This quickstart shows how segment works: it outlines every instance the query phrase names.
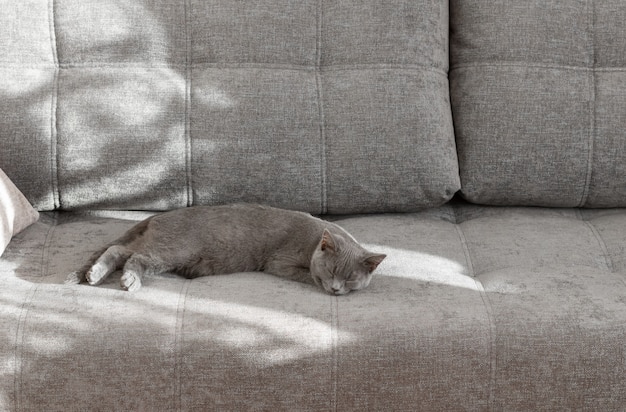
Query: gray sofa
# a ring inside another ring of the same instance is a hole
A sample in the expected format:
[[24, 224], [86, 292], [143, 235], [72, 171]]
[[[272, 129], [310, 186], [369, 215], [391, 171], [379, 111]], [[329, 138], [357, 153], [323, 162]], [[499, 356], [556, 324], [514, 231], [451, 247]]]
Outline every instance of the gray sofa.
[[[0, 167], [40, 214], [39, 220], [13, 237], [0, 259], [0, 410], [23, 411], [152, 410], [522, 411], [559, 410], [626, 411], [626, 18], [624, 1], [382, 0], [309, 1], [75, 0], [8, 0], [0, 13]], [[370, 248], [388, 255], [367, 289], [336, 298], [314, 287], [255, 272], [188, 280], [172, 275], [149, 277], [137, 294], [120, 291], [116, 275], [100, 287], [63, 284], [66, 275], [81, 266], [91, 253], [154, 211], [204, 204], [219, 204], [245, 201], [307, 211], [337, 222]]]

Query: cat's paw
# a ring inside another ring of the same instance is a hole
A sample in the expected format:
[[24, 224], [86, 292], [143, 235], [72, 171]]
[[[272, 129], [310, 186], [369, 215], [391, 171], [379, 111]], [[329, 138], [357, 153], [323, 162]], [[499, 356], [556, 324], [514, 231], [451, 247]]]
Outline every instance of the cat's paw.
[[86, 273], [85, 278], [88, 283], [93, 286], [100, 285], [98, 284], [102, 283], [108, 274], [106, 268], [102, 265], [97, 263]]
[[83, 274], [78, 271], [77, 271], [70, 273], [66, 278], [63, 284], [69, 285], [73, 285], [78, 284], [84, 281], [85, 279]]
[[138, 290], [141, 286], [141, 280], [139, 276], [131, 272], [127, 272], [123, 274], [120, 280], [120, 284], [123, 289], [130, 292], [134, 292]]

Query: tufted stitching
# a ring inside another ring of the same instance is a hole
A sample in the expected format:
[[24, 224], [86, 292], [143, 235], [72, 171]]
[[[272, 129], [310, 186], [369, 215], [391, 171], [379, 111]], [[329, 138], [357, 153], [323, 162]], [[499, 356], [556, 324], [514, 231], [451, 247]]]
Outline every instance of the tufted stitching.
[[580, 210], [581, 209], [577, 209], [577, 214], [579, 217], [585, 224], [596, 240], [602, 252], [605, 268], [606, 269], [614, 273], [615, 271], [615, 267], [608, 251], [608, 248], [602, 236], [596, 227], [593, 222], [585, 218]]
[[45, 238], [42, 252], [40, 276], [45, 277], [49, 275], [49, 265], [52, 260], [51, 257], [51, 251], [53, 244], [53, 235], [55, 231], [58, 224], [58, 212], [54, 212], [51, 225], [48, 230]]
[[475, 272], [471, 257], [468, 243], [464, 233], [460, 224], [455, 224], [455, 228], [459, 237], [460, 241], [462, 245], [466, 261], [467, 269], [467, 275], [471, 277], [475, 277]]
[[326, 152], [327, 148], [326, 140], [322, 85], [321, 70], [322, 59], [321, 58], [321, 38], [323, 15], [323, 2], [319, 0], [317, 7], [316, 46], [316, 56], [315, 75], [317, 96], [319, 117], [320, 149], [320, 177], [321, 193], [320, 212], [324, 215], [328, 210], [327, 191], [327, 156]]
[[[14, 381], [14, 410], [22, 410], [22, 401], [23, 373], [24, 369], [22, 362], [24, 358], [22, 350], [25, 346], [25, 329], [29, 310], [40, 285], [39, 283], [34, 283], [30, 289], [20, 308], [20, 312], [15, 336], [14, 361], [15, 366]], [[58, 224], [57, 213], [55, 212], [52, 223], [48, 229], [45, 236], [44, 242], [42, 246], [42, 251], [40, 275], [46, 277], [48, 270], [49, 258], [53, 232]]]
[[331, 393], [330, 402], [330, 410], [334, 411], [338, 411], [338, 360], [339, 342], [338, 329], [339, 325], [338, 314], [338, 297], [330, 297], [331, 308], [331, 328], [332, 362], [330, 370], [331, 387], [330, 395]]
[[51, 106], [51, 117], [50, 126], [51, 130], [50, 141], [50, 161], [51, 183], [51, 188], [53, 200], [53, 208], [57, 209], [61, 207], [60, 200], [60, 196], [58, 172], [58, 126], [57, 122], [59, 82], [60, 70], [56, 33], [55, 16], [54, 10], [55, 6], [54, 0], [50, 0], [48, 4], [49, 27], [51, 47], [51, 52], [54, 64], [54, 76], [52, 85]]
[[34, 284], [31, 288], [29, 292], [21, 306], [17, 329], [15, 339], [14, 357], [15, 361], [14, 386], [14, 410], [18, 411], [22, 409], [22, 374], [24, 369], [22, 364], [23, 356], [22, 350], [25, 346], [25, 335], [24, 331], [27, 317], [30, 306], [38, 289], [39, 284]]
[[[34, 64], [24, 63], [0, 62], [0, 68], [47, 69], [57, 68], [66, 69], [72, 69], [85, 68], [90, 69], [113, 68], [167, 69], [171, 68], [184, 69], [188, 67], [194, 68], [233, 69], [262, 69], [273, 70], [277, 69], [312, 72], [316, 70], [320, 72], [328, 72], [358, 70], [398, 70], [428, 72], [448, 77], [447, 72], [434, 67], [416, 64], [390, 63], [337, 64], [321, 66], [321, 63], [314, 66], [297, 64], [283, 63], [253, 62], [193, 62], [185, 63], [169, 62], [165, 63], [145, 61], [103, 62], [62, 62]], [[458, 65], [459, 68], [479, 66], [513, 66], [534, 67], [534, 64], [517, 64], [513, 63], [500, 65], [488, 64], [469, 64]], [[626, 68], [601, 68], [596, 71], [615, 72], [626, 71]], [[554, 67], [575, 70], [590, 70], [587, 68], [579, 67], [558, 66]], [[549, 65], [537, 65], [537, 67], [549, 67]], [[190, 44], [192, 40], [190, 36], [189, 40]]]
[[477, 61], [475, 62], [470, 62], [458, 63], [451, 67], [450, 71], [471, 68], [493, 67], [498, 68], [531, 68], [563, 70], [580, 71], [588, 71], [592, 69], [584, 66], [580, 66], [559, 64], [535, 62], [513, 61], [497, 61], [489, 62]]
[[59, 79], [60, 72], [58, 68], [55, 68], [54, 72], [53, 87], [51, 99], [51, 122], [50, 151], [51, 188], [53, 199], [53, 203], [54, 209], [61, 208], [58, 169], [58, 130], [57, 123], [58, 101]]
[[510, 67], [513, 68], [527, 68], [550, 69], [559, 70], [578, 71], [591, 72], [589, 71], [600, 72], [626, 72], [626, 67], [603, 67], [591, 68], [583, 66], [579, 66], [558, 64], [515, 61], [501, 61], [499, 62], [473, 62], [459, 63], [454, 65], [450, 70], [458, 70], [470, 68], [481, 68], [485, 67], [506, 68]]
[[192, 156], [191, 131], [191, 121], [190, 117], [191, 105], [192, 61], [192, 37], [190, 32], [189, 15], [191, 8], [190, 0], [185, 0], [184, 5], [185, 42], [186, 47], [185, 62], [185, 106], [184, 110], [185, 116], [184, 122], [185, 156], [185, 164], [186, 190], [187, 206], [193, 206], [192, 170], [191, 160]]
[[490, 374], [490, 382], [488, 403], [490, 410], [495, 410], [495, 394], [497, 378], [497, 359], [496, 354], [497, 352], [495, 339], [496, 335], [496, 326], [494, 320], [492, 305], [488, 295], [485, 290], [484, 286], [480, 280], [476, 277], [467, 240], [460, 224], [455, 224], [455, 228], [464, 251], [468, 273], [474, 280], [476, 287], [480, 294], [482, 300], [489, 325], [489, 339], [490, 345], [489, 352]]
[[179, 411], [183, 410], [182, 394], [183, 376], [182, 366], [183, 364], [183, 332], [186, 302], [191, 280], [188, 279], [183, 282], [183, 285], [179, 295], [177, 306], [177, 318], [175, 334], [175, 355], [174, 376], [176, 384], [174, 400], [175, 404], [173, 409]]
[[594, 143], [596, 131], [596, 89], [595, 62], [595, 32], [594, 34], [595, 20], [594, 5], [593, 0], [587, 0], [590, 42], [589, 51], [591, 58], [591, 69], [588, 73], [589, 81], [589, 123], [588, 148], [587, 165], [585, 177], [585, 184], [581, 196], [579, 206], [584, 206], [587, 202], [589, 195], [593, 166]]

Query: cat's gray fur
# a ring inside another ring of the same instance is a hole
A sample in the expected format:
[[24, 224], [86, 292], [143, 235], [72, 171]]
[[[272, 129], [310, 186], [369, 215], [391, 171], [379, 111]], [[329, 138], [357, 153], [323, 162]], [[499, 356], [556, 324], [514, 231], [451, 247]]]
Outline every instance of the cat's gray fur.
[[366, 287], [370, 282], [372, 273], [386, 256], [370, 252], [357, 243], [351, 235], [337, 225], [303, 213], [256, 205], [198, 206], [174, 210], [153, 216], [137, 224], [121, 237], [94, 255], [85, 266], [68, 277], [68, 283], [87, 282], [92, 285], [98, 285], [115, 270], [122, 268], [121, 287], [133, 292], [141, 287], [143, 275], [172, 272], [191, 278], [210, 275], [252, 271], [261, 271], [303, 282], [314, 283], [332, 295], [340, 295]]

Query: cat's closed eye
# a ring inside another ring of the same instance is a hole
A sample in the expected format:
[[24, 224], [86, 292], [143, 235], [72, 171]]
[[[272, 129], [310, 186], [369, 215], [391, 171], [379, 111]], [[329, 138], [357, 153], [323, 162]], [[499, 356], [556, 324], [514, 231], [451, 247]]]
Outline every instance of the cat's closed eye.
[[356, 287], [359, 286], [359, 282], [355, 280], [347, 280], [345, 283], [345, 285], [346, 287], [351, 289]]

